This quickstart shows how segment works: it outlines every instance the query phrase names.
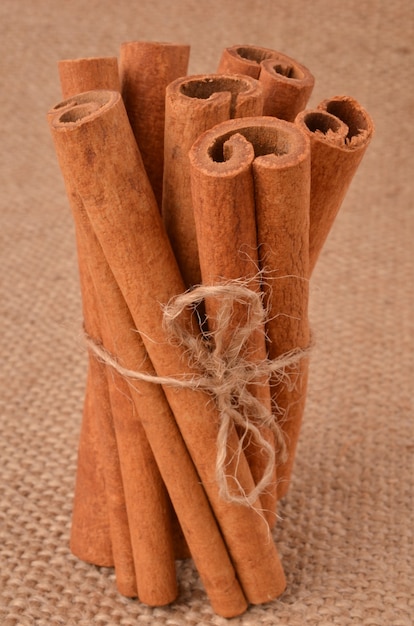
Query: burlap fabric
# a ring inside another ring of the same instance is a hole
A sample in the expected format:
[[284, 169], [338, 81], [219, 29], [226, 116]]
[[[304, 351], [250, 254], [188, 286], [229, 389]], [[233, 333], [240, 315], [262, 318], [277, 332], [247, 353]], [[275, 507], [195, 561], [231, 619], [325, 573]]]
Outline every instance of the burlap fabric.
[[311, 281], [311, 321], [315, 339], [307, 408], [291, 490], [280, 508], [282, 519], [274, 532], [288, 578], [288, 589], [278, 601], [255, 607], [231, 622], [238, 625], [410, 626], [414, 621], [413, 582], [413, 462], [414, 445], [413, 402], [414, 339], [413, 234], [413, 77], [414, 6], [410, 1], [236, 0], [119, 1], [3, 0], [0, 5], [1, 128], [0, 241], [1, 266], [0, 569], [0, 622], [3, 626], [108, 625], [224, 625], [227, 620], [214, 616], [191, 561], [177, 564], [181, 596], [173, 606], [153, 610], [116, 592], [113, 571], [84, 564], [69, 553], [68, 545], [77, 448], [86, 370], [85, 352], [81, 339], [81, 315], [73, 225], [45, 118], [47, 110], [61, 99], [56, 64], [62, 58], [118, 54], [120, 42], [131, 40], [181, 41], [192, 45], [190, 73], [215, 71], [223, 47], [237, 43], [253, 43], [281, 50], [309, 67], [317, 78], [311, 105], [328, 96], [343, 94], [355, 96], [374, 118], [377, 133], [355, 178]]

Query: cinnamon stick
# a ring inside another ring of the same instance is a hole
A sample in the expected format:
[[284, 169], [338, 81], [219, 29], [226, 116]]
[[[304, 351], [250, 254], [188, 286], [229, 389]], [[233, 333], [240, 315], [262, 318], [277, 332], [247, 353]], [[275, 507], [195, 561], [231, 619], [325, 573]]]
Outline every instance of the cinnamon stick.
[[[91, 452], [97, 449], [97, 455], [103, 471], [110, 533], [109, 541], [112, 546], [113, 563], [115, 567], [117, 588], [122, 595], [133, 597], [137, 595], [137, 589], [130, 534], [120, 462], [112, 417], [112, 411], [105, 369], [92, 354], [89, 354], [88, 369], [89, 384], [93, 383], [93, 396], [89, 385], [85, 405], [87, 423], [95, 425], [85, 432], [90, 435], [91, 439], [81, 441], [81, 451], [87, 445]], [[96, 299], [96, 295], [81, 235], [77, 230], [77, 251], [85, 332], [97, 342], [101, 342], [101, 318]], [[79, 514], [86, 511], [78, 502], [75, 508], [77, 515], [73, 520], [71, 535], [71, 547], [80, 558], [90, 552], [89, 542], [93, 545], [93, 552], [97, 550], [95, 536], [90, 537], [86, 532], [91, 523], [89, 516], [90, 511], [86, 510], [87, 517], [83, 520]], [[90, 499], [90, 466], [86, 474], [80, 473], [84, 469], [81, 465], [78, 471], [78, 487], [77, 497], [78, 501]], [[76, 192], [70, 182], [66, 181], [68, 194], [72, 199], [72, 206], [75, 208], [79, 201], [76, 197]], [[97, 553], [93, 560], [101, 561], [102, 557]], [[99, 518], [102, 514], [101, 510], [93, 513]], [[93, 440], [98, 435], [98, 441]]]
[[[264, 284], [264, 293], [269, 309], [269, 319], [266, 327], [269, 357], [272, 359], [296, 349], [307, 351], [310, 343], [310, 332], [308, 316], [309, 282], [309, 221], [310, 189], [310, 151], [308, 139], [291, 124], [280, 120], [275, 145], [276, 158], [272, 153], [257, 158], [253, 165], [255, 189], [257, 225], [260, 248], [260, 262], [268, 277]], [[272, 397], [279, 413], [279, 419], [287, 445], [287, 460], [277, 466], [278, 488], [278, 498], [284, 497], [289, 485], [305, 406], [308, 380], [309, 357], [305, 354], [296, 365], [286, 368], [287, 381], [275, 382], [272, 392]]]
[[[175, 558], [176, 554], [173, 535], [171, 504], [141, 421], [140, 415], [144, 412], [142, 398], [132, 400], [130, 391], [127, 381], [115, 371], [108, 372], [111, 405], [118, 448], [128, 521], [130, 532], [132, 553], [137, 585], [137, 594], [140, 601], [151, 606], [160, 606], [168, 604], [175, 600], [178, 592], [176, 579]], [[108, 349], [114, 346], [113, 335], [119, 343], [119, 336], [122, 331], [131, 334], [131, 327], [126, 328], [117, 324], [115, 328], [104, 328], [103, 340]], [[105, 299], [100, 297], [102, 304]]]
[[[79, 439], [75, 489], [72, 508], [72, 518], [70, 540], [70, 548], [73, 554], [82, 560], [100, 566], [110, 567], [114, 566], [109, 520], [102, 459], [99, 443], [99, 420], [95, 418], [96, 413], [105, 410], [103, 406], [98, 405], [104, 398], [98, 393], [101, 383], [106, 389], [106, 381], [101, 367], [97, 373], [93, 373], [93, 365], [88, 366], [88, 371], [81, 428]], [[99, 382], [102, 375], [103, 383]]]
[[201, 133], [218, 123], [227, 119], [261, 114], [263, 105], [262, 89], [256, 81], [246, 76], [223, 76], [211, 74], [180, 78], [169, 85], [166, 91], [165, 154], [162, 215], [186, 288], [200, 283], [201, 277], [198, 260], [197, 241], [192, 206], [190, 168], [188, 153], [192, 145]]
[[372, 138], [374, 130], [373, 122], [366, 110], [353, 98], [345, 96], [339, 96], [323, 101], [316, 109], [303, 111], [297, 117], [295, 122], [310, 139], [311, 153], [310, 235], [309, 240], [310, 272], [312, 272], [349, 187]]
[[[93, 532], [88, 530], [89, 527], [95, 529], [102, 518], [102, 525], [106, 519], [106, 498], [104, 490], [104, 484], [97, 474], [102, 461], [99, 450], [95, 450], [97, 437], [93, 438], [89, 433], [98, 426], [93, 416], [98, 411], [102, 396], [100, 391], [101, 385], [106, 385], [105, 379], [95, 381], [89, 372], [85, 402], [85, 407], [79, 447], [77, 470], [77, 479], [73, 509], [71, 533], [71, 549], [79, 558], [100, 565], [113, 563], [108, 525], [106, 536], [102, 536], [104, 532]], [[117, 58], [96, 57], [92, 58], [60, 61], [58, 65], [63, 97], [68, 97], [87, 90], [102, 88], [120, 90]], [[116, 415], [130, 415], [132, 402], [128, 389], [119, 390], [123, 381], [119, 381], [115, 387], [112, 381], [111, 404], [120, 405], [115, 411]], [[178, 524], [174, 529], [174, 539], [176, 558], [187, 558], [189, 553]], [[137, 533], [132, 530], [132, 544], [136, 555], [141, 554], [141, 550], [135, 547]], [[133, 514], [129, 511], [129, 519], [134, 529], [140, 526], [134, 526]], [[129, 507], [137, 500], [133, 497], [129, 497]], [[151, 569], [147, 573], [147, 580], [151, 579]], [[134, 446], [129, 445], [127, 449], [131, 450]], [[94, 462], [90, 462], [93, 454]], [[141, 505], [137, 502], [138, 510]]]
[[[269, 358], [273, 359], [297, 349], [307, 350], [310, 341], [307, 312], [308, 298], [308, 262], [310, 169], [310, 152], [308, 139], [291, 123], [267, 116], [228, 121], [218, 125], [200, 137], [194, 147], [203, 157], [205, 170], [216, 169], [223, 177], [244, 169], [249, 172], [254, 190], [254, 198], [260, 266], [265, 275], [263, 289], [269, 318], [266, 324]], [[285, 436], [288, 450], [288, 460], [277, 466], [278, 496], [284, 495], [290, 474], [305, 401], [308, 361], [305, 356], [293, 367], [287, 369], [292, 385], [276, 381], [272, 385], [272, 396], [276, 412]], [[253, 161], [240, 142], [234, 143], [238, 133], [253, 145], [255, 157]], [[230, 138], [234, 142], [229, 151]], [[222, 195], [217, 194], [219, 203]], [[242, 150], [236, 150], [238, 143]]]
[[[107, 396], [107, 384], [105, 372], [93, 362], [93, 356], [88, 359], [88, 372], [81, 431], [79, 442], [76, 483], [73, 505], [71, 532], [71, 551], [80, 558], [98, 565], [114, 565], [112, 551], [109, 525], [107, 519], [105, 484], [102, 473], [102, 454], [99, 448], [100, 435], [99, 430], [99, 419], [95, 416], [107, 410], [104, 400]], [[58, 70], [63, 98], [94, 89], [102, 88], [119, 90], [120, 86], [118, 71], [118, 63], [116, 57], [93, 57], [87, 58], [61, 60], [58, 64]], [[80, 274], [84, 271], [84, 259], [78, 259]], [[87, 304], [84, 308], [84, 315], [89, 316]], [[84, 291], [88, 289], [85, 283]]]
[[[85, 401], [86, 420], [90, 423], [95, 422], [94, 427], [87, 430], [86, 435], [90, 434], [92, 439], [81, 442], [81, 451], [87, 445], [92, 451], [96, 450], [100, 458], [104, 479], [110, 534], [108, 542], [112, 547], [113, 563], [115, 567], [117, 588], [124, 595], [132, 597], [138, 595], [132, 553], [129, 524], [127, 516], [120, 464], [112, 419], [112, 414], [105, 369], [90, 353], [88, 363], [88, 394]], [[77, 241], [79, 273], [81, 290], [83, 314], [85, 331], [98, 342], [101, 337], [101, 327], [95, 292], [81, 241], [78, 235]], [[103, 559], [97, 552], [95, 536], [90, 537], [85, 531], [90, 527], [91, 521], [88, 517], [82, 520], [80, 513], [91, 514], [76, 502], [75, 510], [77, 514], [73, 520], [71, 535], [71, 547], [80, 557], [90, 554], [89, 542], [93, 545], [94, 559], [99, 562]], [[77, 497], [80, 501], [90, 499], [90, 468], [81, 465], [78, 469], [77, 480], [78, 484]], [[68, 194], [75, 198], [73, 189], [68, 181], [67, 186]], [[98, 511], [94, 514], [101, 518], [102, 512]], [[98, 436], [98, 442], [94, 441], [94, 436]], [[90, 390], [93, 382], [93, 396]]]
[[65, 99], [77, 94], [95, 89], [107, 89], [120, 91], [120, 82], [118, 70], [118, 61], [116, 57], [89, 57], [91, 58], [68, 59], [58, 61], [58, 71], [61, 85], [62, 97]]
[[[202, 281], [206, 285], [214, 285], [229, 280], [246, 281], [250, 288], [260, 292], [260, 283], [257, 278], [258, 270], [258, 258], [253, 181], [251, 174], [251, 164], [254, 158], [254, 148], [240, 135], [233, 135], [225, 145], [225, 161], [215, 162], [208, 155], [210, 144], [203, 134], [195, 143], [190, 151], [192, 195]], [[256, 484], [260, 482], [265, 474], [269, 460], [263, 450], [251, 439], [245, 443], [245, 453]], [[265, 516], [271, 527], [276, 522], [276, 474], [274, 463], [272, 480], [260, 496]], [[245, 350], [245, 357], [253, 363], [263, 361], [267, 355], [263, 328], [254, 332]], [[263, 377], [258, 378], [248, 389], [263, 405], [271, 414], [271, 398], [268, 380]], [[227, 332], [226, 344], [237, 329], [246, 325], [249, 316], [245, 306], [239, 305], [236, 301]], [[217, 300], [209, 298], [205, 303], [208, 322], [208, 331], [214, 333], [217, 329]], [[261, 427], [261, 436], [275, 449], [274, 433], [267, 427]], [[233, 152], [238, 154], [237, 167], [234, 166]]]
[[264, 100], [263, 115], [276, 117], [289, 121], [293, 121], [298, 113], [305, 108], [313, 90], [315, 80], [308, 68], [286, 55], [271, 49], [253, 45], [234, 45], [223, 50], [217, 72], [226, 74], [237, 73], [249, 75], [259, 80], [263, 88]]
[[[102, 463], [107, 501], [110, 533], [110, 539], [112, 547], [113, 564], [115, 569], [117, 590], [124, 596], [137, 597], [137, 586], [131, 541], [129, 524], [125, 501], [120, 462], [112, 418], [112, 409], [110, 401], [108, 387], [104, 384], [106, 380], [106, 372], [104, 366], [91, 354], [89, 368], [95, 385], [98, 380], [98, 376], [101, 376], [102, 383], [98, 389], [101, 394], [99, 412], [94, 413], [93, 417], [97, 422], [96, 426], [99, 431], [99, 452], [102, 456]], [[78, 525], [73, 527], [71, 535], [72, 539], [71, 547], [75, 547], [75, 541], [82, 546], [80, 555], [87, 551], [87, 542], [92, 540], [85, 533], [85, 529]], [[79, 498], [90, 498], [89, 492], [79, 493]], [[88, 327], [85, 319], [85, 329]], [[91, 542], [95, 544], [95, 537]], [[96, 371], [100, 369], [100, 374]]]
[[[51, 125], [56, 142], [62, 136], [59, 152], [62, 170], [72, 177], [102, 247], [158, 376], [179, 378], [200, 374], [188, 362], [185, 349], [170, 342], [163, 327], [163, 317], [160, 305], [183, 291], [184, 287], [130, 128], [121, 98], [113, 91], [98, 96], [105, 101], [98, 102], [96, 92], [91, 94], [92, 105], [87, 109], [76, 108], [61, 115], [57, 113]], [[267, 526], [260, 517], [260, 500], [250, 507], [225, 501], [221, 498], [215, 477], [216, 449], [219, 415], [209, 395], [204, 391], [185, 388], [172, 389], [169, 385], [163, 385], [164, 392], [207, 494], [247, 600], [253, 603], [261, 603], [276, 597], [284, 590], [286, 582], [276, 549], [269, 535]], [[229, 461], [229, 470], [244, 491], [248, 492], [255, 487], [245, 456]], [[236, 447], [236, 433], [234, 428], [228, 440], [229, 458]], [[167, 445], [172, 449], [179, 444], [175, 435]], [[156, 454], [152, 440], [154, 454], [161, 469], [162, 455]], [[176, 455], [175, 463], [177, 468], [182, 460]], [[157, 422], [158, 416], [149, 421]], [[237, 611], [241, 610], [240, 600]]]
[[120, 49], [120, 64], [121, 90], [127, 112], [145, 167], [160, 209], [162, 205], [162, 198], [164, 147], [165, 91], [168, 84], [187, 73], [190, 49], [188, 45], [171, 43], [149, 42], [124, 42]]
[[[115, 485], [114, 489], [119, 499], [123, 494], [117, 445], [113, 428], [110, 423], [112, 419], [108, 387], [105, 370], [90, 356], [88, 362], [88, 371], [83, 420], [79, 445], [76, 486], [73, 508], [71, 532], [71, 550], [80, 558], [99, 565], [103, 562], [112, 562], [117, 571], [117, 584], [120, 592], [133, 596], [137, 594], [130, 547], [129, 528], [125, 505], [119, 520], [116, 513], [111, 513], [110, 518], [115, 535], [114, 550], [116, 555], [112, 555], [112, 541], [110, 535], [110, 526], [106, 527], [107, 533], [105, 538], [101, 537], [101, 533], [89, 532], [103, 516], [107, 516], [106, 503], [109, 494], [105, 494], [105, 481], [99, 480], [97, 473], [102, 466], [109, 473], [109, 458], [105, 458], [105, 448], [109, 446], [114, 464], [112, 475], [118, 477], [119, 485]], [[106, 88], [120, 90], [117, 60], [115, 56], [60, 60], [58, 67], [62, 93], [65, 98], [92, 89]], [[81, 278], [83, 307], [85, 327], [99, 340], [101, 331], [96, 299], [90, 274], [87, 269], [87, 262], [78, 233], [78, 252], [79, 274]], [[130, 571], [129, 578], [134, 580], [133, 584], [125, 585], [123, 581], [125, 567]], [[94, 455], [95, 465], [86, 459], [87, 455]], [[103, 418], [107, 428], [100, 427]], [[126, 538], [121, 545], [118, 536]], [[117, 529], [119, 524], [123, 524], [121, 532]], [[113, 441], [102, 441], [105, 436]], [[91, 501], [95, 504], [87, 506]], [[122, 565], [127, 560], [127, 566]]]

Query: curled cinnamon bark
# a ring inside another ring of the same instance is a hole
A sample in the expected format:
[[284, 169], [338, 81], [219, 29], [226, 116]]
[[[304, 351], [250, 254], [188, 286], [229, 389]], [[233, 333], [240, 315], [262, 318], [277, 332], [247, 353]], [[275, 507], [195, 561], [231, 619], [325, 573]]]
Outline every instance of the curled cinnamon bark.
[[[92, 426], [82, 430], [80, 435], [89, 439], [81, 439], [79, 451], [86, 458], [89, 449], [97, 451], [96, 458], [103, 472], [109, 528], [108, 542], [112, 547], [111, 551], [116, 572], [116, 581], [119, 592], [127, 596], [133, 597], [137, 595], [137, 588], [128, 517], [125, 502], [125, 495], [117, 444], [114, 428], [110, 395], [105, 366], [90, 353], [88, 363], [88, 382], [84, 408], [84, 420]], [[99, 342], [102, 340], [102, 317], [90, 268], [84, 239], [76, 218], [82, 205], [71, 180], [65, 179], [67, 194], [70, 199], [76, 226], [77, 250], [85, 332]], [[102, 559], [97, 550], [98, 545], [93, 534], [91, 539], [86, 531], [94, 521], [88, 516], [92, 513], [99, 520], [102, 514], [100, 510], [92, 512], [81, 504], [90, 498], [91, 480], [94, 469], [82, 462], [78, 467], [76, 499], [71, 534], [71, 548], [78, 557], [87, 559], [92, 550], [93, 562], [99, 563]], [[65, 101], [59, 109], [59, 114], [63, 116], [67, 106]], [[85, 95], [81, 94], [75, 98], [78, 103], [85, 102]], [[49, 113], [49, 121], [54, 114]], [[86, 519], [81, 516], [87, 514]]]
[[[250, 288], [260, 292], [260, 282], [258, 278], [258, 259], [253, 181], [250, 168], [254, 158], [254, 147], [241, 135], [235, 134], [225, 143], [226, 161], [217, 163], [207, 157], [205, 139], [197, 140], [190, 151], [192, 195], [202, 281], [204, 285], [216, 285], [229, 280], [246, 281]], [[251, 438], [245, 439], [245, 452], [256, 485], [264, 478], [270, 459], [273, 463], [273, 469], [260, 496], [264, 514], [272, 527], [276, 520], [276, 476], [274, 456], [275, 441], [273, 432], [267, 427], [260, 427], [263, 444], [267, 442], [272, 450], [273, 459]], [[253, 363], [263, 361], [267, 357], [264, 331], [264, 327], [254, 332], [245, 348], [246, 358]], [[226, 331], [225, 343], [230, 341], [235, 331], [249, 323], [249, 309], [244, 305], [235, 301], [230, 323]], [[271, 398], [268, 378], [258, 377], [248, 389], [259, 400], [267, 411], [271, 414]], [[217, 313], [218, 303], [216, 299], [207, 298], [205, 303], [208, 331], [214, 335], [217, 328]], [[231, 155], [237, 154], [238, 167], [226, 167], [233, 162]], [[207, 150], [210, 145], [207, 141]]]
[[305, 108], [314, 87], [314, 78], [310, 71], [304, 66], [288, 56], [272, 49], [251, 45], [235, 45], [224, 49], [218, 68], [218, 73], [237, 73], [249, 75], [259, 80], [263, 88], [264, 99], [263, 114], [280, 118], [289, 121], [294, 121], [297, 113]]
[[[198, 159], [210, 176], [229, 177], [246, 169], [253, 183], [260, 267], [265, 274], [263, 286], [269, 319], [266, 325], [269, 358], [273, 359], [296, 349], [307, 350], [310, 339], [308, 319], [309, 235], [310, 155], [309, 140], [291, 123], [268, 117], [258, 117], [224, 122], [202, 135], [193, 148], [197, 149]], [[277, 494], [284, 495], [289, 480], [305, 402], [308, 364], [308, 358], [304, 357], [297, 368], [287, 372], [291, 385], [276, 380], [272, 386], [272, 395], [276, 410], [287, 441], [288, 459], [277, 467], [279, 485]], [[235, 140], [238, 134], [251, 143], [254, 150], [254, 160], [241, 142], [239, 151]], [[232, 199], [236, 209], [238, 199]], [[218, 194], [218, 204], [222, 200]]]
[[304, 111], [298, 114], [295, 123], [310, 139], [311, 149], [311, 181], [309, 253], [310, 257], [310, 272], [312, 272], [349, 187], [374, 134], [374, 125], [366, 110], [352, 97], [338, 96], [324, 101], [315, 109]]
[[[310, 151], [307, 138], [287, 122], [284, 127], [280, 127], [279, 141], [276, 149], [279, 155], [268, 154], [255, 160], [254, 169], [258, 239], [260, 243], [261, 266], [270, 275], [264, 283], [264, 292], [270, 305], [267, 329], [269, 357], [273, 358], [298, 348], [307, 351], [310, 343], [310, 332], [308, 316], [309, 284], [309, 237]], [[284, 432], [288, 451], [287, 460], [277, 466], [278, 486], [278, 497], [282, 497], [288, 489], [306, 401], [309, 359], [305, 355], [296, 367], [287, 369], [288, 381], [276, 382], [271, 394], [279, 412], [279, 419]]]
[[91, 355], [88, 360], [88, 369], [81, 428], [79, 437], [75, 488], [72, 509], [70, 541], [70, 548], [73, 554], [82, 560], [100, 566], [113, 567], [114, 563], [104, 473], [99, 420], [96, 415], [105, 411], [105, 395], [100, 393], [101, 387], [106, 395], [107, 386], [106, 376], [101, 365], [98, 371], [93, 371], [97, 360]]
[[[133, 559], [138, 597], [142, 602], [154, 606], [168, 604], [176, 598], [177, 590], [172, 536], [170, 503], [139, 416], [154, 407], [149, 407], [143, 394], [134, 403], [127, 381], [111, 368], [107, 373], [114, 432], [112, 439], [119, 453], [120, 478], [114, 492], [125, 499], [123, 516], [127, 516], [131, 546], [129, 554]], [[95, 235], [91, 227], [85, 210], [74, 188], [71, 197], [78, 242], [78, 253], [83, 260], [83, 273], [88, 272], [92, 279], [92, 286], [96, 297], [95, 306], [100, 311], [100, 342], [109, 350], [115, 351], [119, 344], [128, 346], [134, 334], [134, 325]], [[108, 472], [114, 462], [107, 450], [108, 443], [105, 439], [101, 460]], [[114, 564], [118, 580], [117, 563]], [[95, 358], [98, 367], [103, 365]], [[71, 183], [66, 178], [68, 190]]]
[[[70, 544], [72, 552], [85, 561], [100, 565], [114, 565], [114, 561], [118, 563], [118, 583], [123, 576], [118, 556], [113, 557], [110, 527], [108, 519], [107, 500], [102, 460], [104, 456], [101, 443], [104, 431], [100, 426], [101, 415], [105, 415], [109, 410], [107, 375], [102, 365], [97, 364], [94, 357], [90, 356], [88, 362], [88, 370], [81, 430], [79, 441], [75, 494], [74, 494]], [[118, 63], [116, 57], [93, 57], [63, 60], [58, 63], [58, 69], [62, 93], [65, 98], [93, 89], [120, 89], [118, 70]], [[94, 311], [93, 287], [82, 251], [78, 249], [78, 263], [82, 289], [83, 311], [85, 328], [95, 336], [100, 338], [100, 323]], [[105, 432], [114, 437], [112, 429]], [[94, 316], [91, 330], [89, 319]], [[120, 547], [115, 540], [115, 552]], [[122, 552], [126, 554], [127, 550], [122, 547]], [[115, 439], [112, 443], [116, 450]], [[122, 484], [119, 493], [123, 493]], [[132, 588], [136, 591], [135, 582]]]
[[122, 43], [120, 50], [120, 66], [121, 90], [128, 116], [150, 181], [160, 209], [162, 205], [162, 190], [164, 150], [165, 91], [168, 84], [180, 77], [186, 75], [187, 71], [190, 49], [188, 45], [158, 42], [135, 41]]
[[107, 89], [120, 91], [120, 82], [118, 70], [118, 61], [116, 57], [89, 57], [91, 58], [67, 59], [58, 62], [58, 70], [63, 98], [65, 99], [77, 94], [95, 89]]
[[227, 119], [261, 114], [263, 106], [262, 90], [257, 81], [246, 76], [227, 76], [208, 74], [180, 78], [169, 85], [166, 92], [165, 153], [162, 216], [186, 287], [201, 283], [201, 279], [191, 193], [190, 163], [188, 153], [192, 145], [202, 132]]

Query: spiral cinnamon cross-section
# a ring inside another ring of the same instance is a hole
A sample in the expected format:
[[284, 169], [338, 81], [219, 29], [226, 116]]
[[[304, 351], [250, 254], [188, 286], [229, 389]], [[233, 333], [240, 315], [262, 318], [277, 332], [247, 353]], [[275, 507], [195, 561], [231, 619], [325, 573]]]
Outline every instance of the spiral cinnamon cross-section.
[[253, 45], [235, 45], [224, 49], [218, 68], [218, 72], [225, 73], [237, 73], [249, 75], [259, 80], [263, 88], [264, 98], [263, 114], [272, 116], [289, 121], [294, 121], [297, 113], [305, 108], [313, 89], [315, 80], [309, 69], [290, 57], [275, 50]]

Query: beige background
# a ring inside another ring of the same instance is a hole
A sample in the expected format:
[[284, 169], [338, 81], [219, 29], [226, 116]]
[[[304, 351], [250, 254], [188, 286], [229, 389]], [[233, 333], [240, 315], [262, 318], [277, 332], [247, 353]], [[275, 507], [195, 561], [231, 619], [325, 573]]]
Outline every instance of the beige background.
[[231, 624], [318, 625], [410, 626], [414, 622], [413, 581], [413, 463], [414, 441], [412, 382], [414, 369], [413, 208], [413, 69], [414, 13], [412, 0], [313, 0], [223, 0], [195, 1], [2, 0], [0, 7], [1, 129], [0, 224], [0, 622], [3, 626], [108, 625], [224, 625], [227, 621], [213, 614], [191, 562], [179, 563], [180, 598], [172, 607], [152, 609], [117, 595], [112, 570], [85, 565], [68, 552], [68, 537], [86, 364], [81, 339], [81, 319], [73, 225], [45, 118], [47, 110], [60, 100], [56, 63], [58, 59], [117, 54], [122, 41], [142, 39], [191, 43], [190, 73], [214, 72], [223, 47], [237, 43], [252, 43], [280, 50], [309, 67], [317, 79], [311, 105], [328, 96], [343, 94], [355, 96], [374, 118], [377, 134], [358, 171], [312, 279], [311, 320], [316, 342], [312, 359], [309, 397], [291, 492], [279, 510], [283, 518], [274, 532], [288, 579], [288, 589], [280, 600], [254, 608]]

